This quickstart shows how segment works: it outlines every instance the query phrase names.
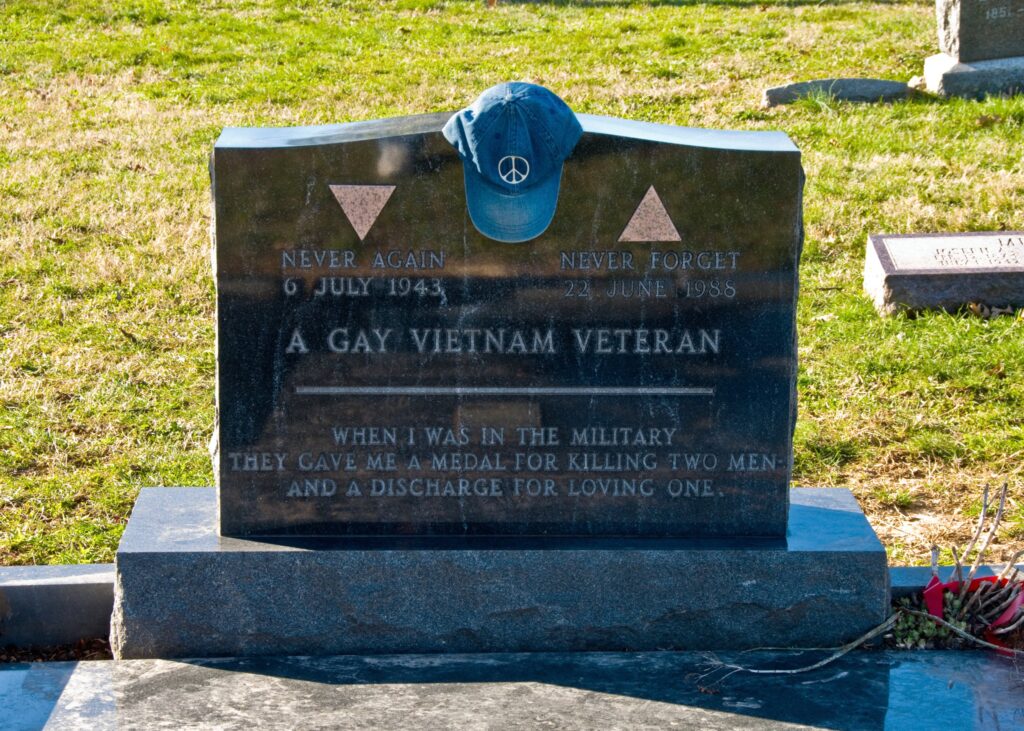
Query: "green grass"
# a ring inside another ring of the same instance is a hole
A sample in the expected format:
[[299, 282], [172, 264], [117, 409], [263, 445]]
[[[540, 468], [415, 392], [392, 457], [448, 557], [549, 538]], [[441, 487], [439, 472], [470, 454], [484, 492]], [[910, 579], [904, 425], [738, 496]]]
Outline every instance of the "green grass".
[[1024, 319], [1008, 317], [990, 320], [942, 314], [879, 319], [860, 290], [864, 246], [868, 233], [1024, 229], [1024, 97], [975, 101], [919, 99], [892, 105], [849, 105], [824, 97], [769, 111], [758, 107], [762, 88], [791, 81], [848, 75], [909, 80], [936, 46], [932, 2], [569, 2], [501, 3], [407, 0], [388, 2], [8, 2], [0, 13], [0, 563], [109, 561], [138, 488], [154, 484], [204, 485], [213, 482], [206, 446], [214, 420], [213, 287], [209, 273], [207, 155], [223, 126], [316, 124], [459, 108], [496, 81], [520, 77], [550, 86], [579, 111], [701, 127], [784, 130], [801, 146], [808, 175], [805, 206], [807, 238], [801, 272], [799, 422], [794, 446], [797, 484], [853, 486], [896, 560], [923, 561], [931, 541], [963, 540], [982, 482], [1010, 479], [1015, 501], [996, 554], [1024, 546]]

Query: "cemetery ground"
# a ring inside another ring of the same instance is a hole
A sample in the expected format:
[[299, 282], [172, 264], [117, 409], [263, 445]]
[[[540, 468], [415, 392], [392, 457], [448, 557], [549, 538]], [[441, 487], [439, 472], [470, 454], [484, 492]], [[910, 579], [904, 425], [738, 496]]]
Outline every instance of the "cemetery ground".
[[800, 365], [794, 485], [852, 487], [896, 564], [926, 564], [931, 543], [947, 547], [968, 541], [985, 483], [1012, 485], [1008, 513], [988, 560], [1006, 559], [1024, 546], [1024, 314], [994, 318], [938, 313], [880, 319], [860, 289], [865, 240], [869, 234], [1024, 229], [1024, 97], [968, 101], [922, 97], [890, 105], [848, 105], [821, 96], [769, 111], [758, 108], [764, 87], [813, 78], [853, 76], [908, 80], [936, 46], [933, 2], [911, 2], [501, 2], [493, 9], [484, 2], [55, 2], [11, 0], [0, 12], [0, 564], [109, 562], [140, 487], [154, 485], [209, 485], [214, 481], [207, 448], [214, 421], [214, 294], [209, 262], [209, 152], [222, 127], [321, 124], [460, 108], [497, 80], [523, 78], [554, 88], [576, 111], [696, 127], [785, 131], [802, 150], [807, 179], [799, 319]]

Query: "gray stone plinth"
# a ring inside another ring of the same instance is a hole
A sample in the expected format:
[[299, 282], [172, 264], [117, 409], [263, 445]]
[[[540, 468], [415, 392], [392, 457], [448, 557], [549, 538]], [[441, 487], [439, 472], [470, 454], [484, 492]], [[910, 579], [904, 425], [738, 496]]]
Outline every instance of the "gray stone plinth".
[[113, 598], [112, 589], [114, 570], [111, 564], [88, 565], [0, 567], [0, 645], [34, 646], [69, 644], [84, 639], [104, 637], [108, 634]]
[[786, 542], [688, 542], [672, 539], [473, 540], [445, 539], [314, 541], [290, 544], [218, 537], [216, 533], [216, 500], [213, 488], [151, 488], [142, 491], [117, 553], [112, 645], [120, 658], [296, 654], [694, 649], [834, 645], [852, 638], [885, 619], [889, 597], [886, 555], [851, 494], [841, 489], [793, 489]]
[[800, 99], [816, 94], [826, 94], [840, 101], [859, 102], [891, 102], [906, 98], [915, 92], [905, 83], [888, 80], [853, 78], [842, 78], [838, 79], [822, 79], [796, 83], [765, 89], [761, 105], [768, 107], [792, 103]]
[[926, 59], [924, 71], [925, 83], [929, 92], [948, 97], [982, 98], [988, 95], [1009, 95], [1024, 92], [1024, 56], [973, 62], [962, 62], [946, 54], [936, 54]]

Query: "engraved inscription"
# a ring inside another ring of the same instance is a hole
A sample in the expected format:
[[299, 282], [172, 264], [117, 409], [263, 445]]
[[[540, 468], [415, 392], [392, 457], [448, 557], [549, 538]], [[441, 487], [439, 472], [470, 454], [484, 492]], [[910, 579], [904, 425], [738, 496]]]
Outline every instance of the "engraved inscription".
[[914, 237], [884, 238], [884, 245], [896, 270], [925, 270], [972, 269], [979, 270], [1002, 269], [1024, 269], [1024, 236], [991, 234], [982, 236]]
[[[230, 472], [284, 472], [302, 475], [281, 480], [280, 488], [285, 498], [412, 498], [417, 499], [478, 497], [510, 500], [572, 497], [577, 499], [720, 498], [726, 494], [731, 476], [776, 472], [789, 466], [783, 455], [754, 452], [676, 452], [678, 429], [674, 427], [506, 427], [487, 425], [472, 428], [464, 425], [411, 427], [334, 425], [329, 434], [337, 449], [319, 452], [231, 452], [226, 455]], [[487, 451], [470, 451], [475, 445], [490, 447]]]
[[997, 25], [1001, 25], [1004, 21], [1011, 21], [1015, 19], [1024, 17], [1024, 3], [1018, 3], [1016, 7], [1010, 2], [994, 3], [989, 0], [981, 0], [984, 6], [983, 16], [985, 20]]

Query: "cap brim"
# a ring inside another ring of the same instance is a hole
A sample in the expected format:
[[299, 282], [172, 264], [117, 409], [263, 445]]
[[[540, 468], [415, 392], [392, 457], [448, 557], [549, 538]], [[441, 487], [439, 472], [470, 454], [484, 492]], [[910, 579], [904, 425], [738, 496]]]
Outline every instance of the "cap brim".
[[562, 167], [547, 180], [524, 191], [511, 194], [490, 184], [469, 164], [464, 162], [464, 176], [467, 206], [472, 223], [479, 232], [489, 238], [506, 243], [521, 243], [537, 237], [547, 229], [553, 219], [557, 206]]

